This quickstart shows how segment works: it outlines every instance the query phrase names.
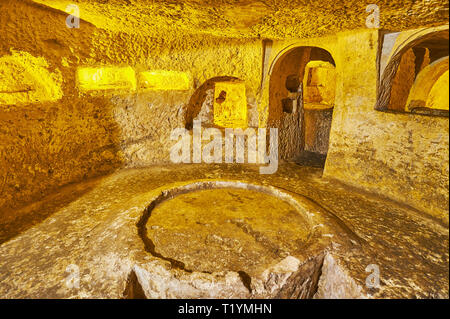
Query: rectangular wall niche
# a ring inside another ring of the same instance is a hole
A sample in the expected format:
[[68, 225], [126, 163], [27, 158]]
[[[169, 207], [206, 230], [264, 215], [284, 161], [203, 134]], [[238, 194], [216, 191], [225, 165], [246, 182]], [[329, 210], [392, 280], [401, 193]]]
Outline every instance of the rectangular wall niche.
[[160, 70], [156, 70], [152, 71], [139, 72], [139, 87], [143, 89], [154, 90], [188, 90], [192, 88], [192, 79], [189, 73], [176, 71]]
[[134, 91], [136, 88], [136, 80], [135, 71], [130, 67], [101, 67], [97, 68], [91, 67], [86, 67], [77, 69], [77, 74], [78, 88], [82, 91], [112, 90], [121, 90]]
[[215, 82], [214, 99], [214, 123], [219, 126], [229, 128], [243, 128], [247, 127], [247, 105], [245, 83], [242, 81], [233, 81]]

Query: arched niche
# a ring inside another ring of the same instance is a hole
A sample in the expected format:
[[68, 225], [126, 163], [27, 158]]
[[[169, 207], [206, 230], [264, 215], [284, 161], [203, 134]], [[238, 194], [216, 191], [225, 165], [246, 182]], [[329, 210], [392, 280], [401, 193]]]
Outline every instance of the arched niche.
[[271, 68], [269, 84], [269, 105], [268, 126], [279, 128], [280, 144], [280, 155], [282, 159], [297, 160], [307, 153], [317, 154], [322, 166], [328, 149], [336, 86], [336, 66], [335, 61], [330, 52], [322, 48], [310, 46], [301, 46], [290, 49], [276, 59]]
[[4, 56], [0, 57], [0, 105], [21, 105], [33, 103], [59, 100], [63, 95], [61, 87], [62, 79], [61, 75], [59, 71], [50, 72], [48, 63], [43, 57], [35, 57], [26, 52], [12, 51], [11, 55]]
[[288, 88], [289, 79], [297, 78], [299, 83], [303, 83], [306, 66], [311, 61], [318, 61], [315, 63], [327, 62], [335, 68], [335, 62], [330, 52], [324, 49], [318, 47], [304, 46], [300, 46], [291, 49], [286, 52], [276, 60], [271, 69], [269, 84], [269, 109], [268, 124], [272, 125], [281, 119], [283, 112], [283, 99], [288, 98], [290, 92], [297, 88]]
[[439, 109], [436, 105], [432, 108], [426, 105], [427, 96], [434, 84], [448, 68], [448, 51], [449, 47], [448, 43], [449, 37], [448, 26], [443, 28], [426, 30], [422, 30], [416, 34], [411, 35], [395, 48], [386, 64], [381, 77], [379, 85], [376, 109], [382, 111], [411, 112], [430, 115], [435, 115], [448, 116], [448, 110]]
[[238, 78], [230, 76], [218, 76], [210, 79], [206, 81], [199, 87], [195, 91], [191, 97], [186, 109], [185, 116], [185, 128], [192, 129], [194, 120], [201, 120], [203, 126], [207, 127], [230, 128], [244, 128], [250, 125], [249, 120], [252, 119], [257, 122], [257, 114], [248, 114], [254, 111], [258, 112], [256, 106], [248, 106], [247, 101], [245, 82]]

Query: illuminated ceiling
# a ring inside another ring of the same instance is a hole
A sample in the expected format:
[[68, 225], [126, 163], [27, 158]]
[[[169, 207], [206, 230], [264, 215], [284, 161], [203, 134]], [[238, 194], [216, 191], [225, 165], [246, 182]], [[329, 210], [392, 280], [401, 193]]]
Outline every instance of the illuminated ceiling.
[[364, 28], [367, 15], [366, 6], [371, 3], [376, 3], [380, 8], [381, 28], [396, 30], [447, 23], [448, 19], [448, 0], [430, 0], [426, 1], [410, 0], [366, 0], [329, 0], [325, 1], [303, 0], [181, 0], [174, 1], [164, 0], [32, 0], [35, 2], [64, 11], [68, 4], [78, 4], [81, 18], [101, 28], [113, 31], [121, 31], [129, 33], [141, 33], [151, 37], [174, 36], [181, 36], [185, 34], [208, 34], [218, 36], [246, 38], [300, 38], [318, 36], [345, 30]]

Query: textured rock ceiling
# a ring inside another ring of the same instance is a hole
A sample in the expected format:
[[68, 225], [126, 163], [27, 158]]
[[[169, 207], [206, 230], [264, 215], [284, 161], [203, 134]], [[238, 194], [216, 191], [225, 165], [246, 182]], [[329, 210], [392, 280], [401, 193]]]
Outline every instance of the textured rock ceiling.
[[64, 11], [68, 4], [78, 4], [81, 18], [100, 28], [131, 33], [141, 33], [154, 37], [201, 33], [227, 37], [296, 38], [317, 36], [338, 31], [364, 28], [367, 15], [366, 6], [372, 2], [380, 6], [380, 18], [381, 28], [398, 30], [428, 25], [442, 24], [448, 22], [448, 0], [339, 0], [266, 0], [262, 1], [252, 0], [132, 0], [33, 0], [37, 2]]

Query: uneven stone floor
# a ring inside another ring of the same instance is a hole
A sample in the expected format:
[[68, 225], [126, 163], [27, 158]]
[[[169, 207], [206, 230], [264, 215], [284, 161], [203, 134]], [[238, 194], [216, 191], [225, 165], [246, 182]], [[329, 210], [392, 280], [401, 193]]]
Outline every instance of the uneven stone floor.
[[[0, 226], [0, 297], [5, 298], [178, 298], [216, 297], [228, 298], [448, 298], [449, 258], [449, 227], [425, 217], [418, 211], [322, 178], [320, 169], [285, 163], [272, 175], [260, 175], [256, 165], [174, 165], [122, 170], [108, 176], [65, 187], [45, 200], [22, 209], [18, 221], [4, 220]], [[373, 265], [379, 266], [380, 288], [366, 287], [366, 280], [373, 270]], [[203, 185], [222, 181], [224, 188], [207, 189]], [[69, 280], [79, 274], [79, 285]], [[191, 185], [200, 185], [196, 192], [191, 192]], [[226, 206], [233, 198], [239, 205]], [[265, 209], [271, 205], [276, 208], [278, 213]], [[233, 180], [240, 187], [230, 189]], [[208, 208], [202, 216], [201, 205]], [[182, 203], [193, 203], [189, 209]], [[232, 212], [237, 207], [240, 213]]]
[[146, 223], [147, 235], [155, 245], [156, 250], [162, 255], [183, 262], [186, 269], [211, 273], [225, 270], [244, 271], [250, 275], [258, 271], [259, 265], [266, 265], [279, 262], [301, 248], [306, 244], [310, 234], [308, 222], [288, 203], [274, 196], [255, 191], [229, 188], [202, 190], [183, 194], [162, 203], [152, 211], [151, 216]]

